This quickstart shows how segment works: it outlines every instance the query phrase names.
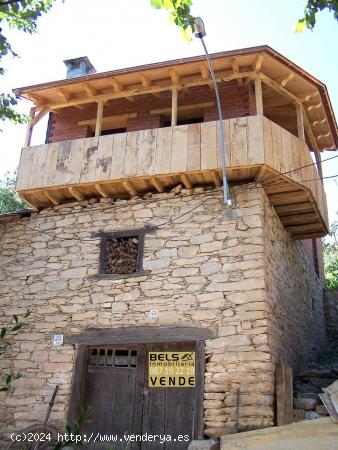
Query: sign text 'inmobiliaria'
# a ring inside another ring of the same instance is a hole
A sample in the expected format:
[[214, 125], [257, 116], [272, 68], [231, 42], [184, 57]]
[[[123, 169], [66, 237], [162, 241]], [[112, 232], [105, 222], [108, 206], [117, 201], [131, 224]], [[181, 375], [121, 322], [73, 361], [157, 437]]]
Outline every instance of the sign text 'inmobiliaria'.
[[195, 352], [149, 352], [148, 361], [148, 383], [149, 387], [195, 387]]

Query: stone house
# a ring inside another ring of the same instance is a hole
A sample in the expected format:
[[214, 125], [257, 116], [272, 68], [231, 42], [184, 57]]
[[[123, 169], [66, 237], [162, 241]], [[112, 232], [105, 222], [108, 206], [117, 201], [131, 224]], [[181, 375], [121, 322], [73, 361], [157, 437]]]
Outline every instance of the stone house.
[[[197, 57], [96, 74], [86, 58], [68, 61], [69, 73], [65, 80], [17, 89], [16, 93], [35, 102], [17, 176], [17, 191], [30, 207], [27, 211], [1, 216], [0, 290], [4, 324], [30, 307], [32, 314], [24, 331], [16, 336], [5, 366], [23, 374], [10, 395], [2, 394], [0, 413], [3, 435], [43, 419], [54, 385], [61, 387], [49, 421], [61, 427], [75, 420], [87, 404], [95, 411], [83, 428], [85, 432], [188, 435], [190, 439], [221, 436], [235, 423], [242, 430], [269, 426], [275, 423], [275, 362], [282, 360], [296, 371], [320, 351], [325, 342], [322, 258], [319, 238], [328, 232], [327, 206], [322, 180], [321, 151], [338, 147], [337, 127], [326, 88], [321, 82], [269, 47], [263, 46], [211, 55], [221, 96], [226, 148], [226, 169], [231, 205], [223, 205], [222, 162], [215, 96], [204, 57]], [[150, 352], [195, 354], [193, 387], [152, 387], [149, 383]], [[34, 125], [46, 114], [50, 115], [45, 145], [29, 145]], [[63, 346], [52, 345], [55, 335], [63, 335]], [[167, 448], [187, 448], [184, 442]]]

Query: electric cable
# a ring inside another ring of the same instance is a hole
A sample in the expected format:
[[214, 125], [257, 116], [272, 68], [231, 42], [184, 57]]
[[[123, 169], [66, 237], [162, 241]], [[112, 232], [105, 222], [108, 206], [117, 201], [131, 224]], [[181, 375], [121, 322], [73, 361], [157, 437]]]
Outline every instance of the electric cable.
[[[266, 179], [267, 180], [263, 180], [262, 184], [272, 179], [278, 178], [279, 176], [289, 174], [307, 167], [309, 167], [317, 164], [316, 162], [312, 162], [312, 163], [306, 165], [300, 166], [294, 169], [278, 174]], [[321, 161], [322, 163], [333, 159], [338, 157], [338, 155], [336, 155], [325, 159]]]

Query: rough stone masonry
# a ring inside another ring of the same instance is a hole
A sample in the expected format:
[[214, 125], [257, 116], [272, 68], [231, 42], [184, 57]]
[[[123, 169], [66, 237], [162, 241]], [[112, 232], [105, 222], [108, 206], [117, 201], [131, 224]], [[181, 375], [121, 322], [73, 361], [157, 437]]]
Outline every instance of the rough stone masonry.
[[[260, 185], [253, 184], [234, 188], [232, 192], [233, 204], [230, 217], [225, 217], [221, 190], [197, 188], [176, 193], [153, 194], [150, 198], [112, 201], [106, 198], [101, 201], [59, 206], [34, 213], [28, 218], [18, 218], [1, 226], [0, 288], [3, 324], [8, 324], [13, 313], [21, 315], [29, 308], [33, 311], [26, 328], [15, 338], [11, 352], [1, 364], [23, 373], [23, 377], [15, 382], [14, 393], [1, 395], [0, 412], [2, 434], [43, 419], [55, 383], [60, 385], [60, 392], [50, 418], [51, 423], [64, 427], [71, 390], [73, 366], [77, 350], [68, 344], [57, 348], [52, 345], [52, 335], [77, 333], [88, 327], [114, 327], [151, 324], [158, 326], [176, 323], [206, 327], [216, 331], [216, 337], [206, 342], [206, 367], [204, 393], [204, 410], [205, 432], [207, 436], [220, 436], [236, 419], [236, 390], [240, 387], [239, 425], [241, 429], [270, 426], [274, 419], [274, 362], [281, 357], [296, 368], [318, 352], [325, 339], [323, 318], [322, 287], [301, 245], [286, 233]], [[123, 279], [95, 279], [99, 263], [99, 240], [91, 238], [93, 233], [135, 229], [151, 225], [157, 227], [153, 233], [145, 235], [143, 268], [146, 274]], [[158, 318], [149, 318], [150, 309], [158, 309]]]

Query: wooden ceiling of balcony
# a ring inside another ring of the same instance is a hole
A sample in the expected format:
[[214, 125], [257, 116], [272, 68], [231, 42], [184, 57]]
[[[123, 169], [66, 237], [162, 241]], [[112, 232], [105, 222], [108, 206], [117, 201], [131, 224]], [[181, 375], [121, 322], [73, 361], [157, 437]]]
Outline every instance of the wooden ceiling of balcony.
[[[220, 169], [195, 172], [170, 174], [150, 177], [148, 176], [115, 181], [83, 184], [79, 186], [69, 186], [41, 189], [36, 189], [20, 193], [21, 198], [35, 209], [43, 209], [47, 207], [56, 206], [62, 203], [85, 202], [91, 199], [100, 198], [125, 199], [141, 196], [150, 192], [169, 192], [180, 184], [187, 189], [192, 189], [199, 186], [219, 187], [222, 185], [221, 178], [222, 174]], [[262, 184], [270, 203], [275, 209], [284, 227], [296, 239], [309, 239], [324, 236], [328, 233], [326, 224], [322, 218], [318, 207], [310, 191], [305, 187], [287, 177], [280, 174], [269, 167], [259, 165], [243, 167], [236, 169], [231, 168], [227, 169], [227, 177], [230, 185], [235, 184], [240, 191], [241, 187], [238, 183], [242, 181], [244, 185], [242, 189], [250, 189], [247, 180], [258, 181]], [[323, 209], [323, 203], [319, 206]], [[233, 199], [237, 198], [234, 194]]]
[[[259, 76], [263, 85], [263, 102], [264, 112], [270, 117], [289, 117], [290, 105], [299, 104], [303, 111], [305, 129], [313, 150], [335, 150], [338, 146], [337, 124], [325, 85], [268, 46], [252, 48], [220, 53], [212, 55], [213, 64], [217, 80], [223, 82], [236, 79], [240, 85]], [[15, 89], [15, 93], [34, 102], [41, 116], [50, 110], [56, 113], [58, 109], [72, 106], [79, 108], [86, 104], [96, 102], [104, 102], [117, 98], [126, 98], [131, 101], [137, 96], [145, 94], [158, 95], [163, 91], [177, 89], [189, 89], [189, 87], [208, 84], [213, 88], [205, 58], [201, 56], [120, 70], [94, 74], [86, 76]], [[37, 115], [34, 120], [39, 120]]]

